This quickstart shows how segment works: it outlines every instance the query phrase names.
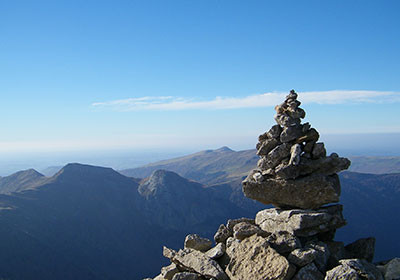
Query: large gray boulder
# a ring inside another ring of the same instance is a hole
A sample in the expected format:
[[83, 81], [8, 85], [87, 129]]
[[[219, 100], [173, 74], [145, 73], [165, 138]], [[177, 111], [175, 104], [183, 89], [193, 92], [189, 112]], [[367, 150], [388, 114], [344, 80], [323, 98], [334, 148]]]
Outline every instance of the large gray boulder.
[[314, 210], [302, 210], [298, 209], [290, 210], [283, 210], [274, 208], [262, 210], [256, 214], [256, 224], [260, 226], [261, 229], [267, 232], [274, 233], [287, 232], [300, 237], [312, 236], [322, 232], [326, 232], [341, 227], [346, 223], [342, 215], [342, 205], [333, 205]]
[[346, 259], [339, 261], [340, 265], [328, 271], [326, 274], [325, 280], [383, 280], [382, 274], [377, 267], [370, 263], [364, 260], [356, 259]]
[[271, 204], [277, 207], [284, 208], [318, 209], [325, 204], [338, 202], [340, 194], [340, 182], [337, 175], [324, 176], [319, 174], [302, 177], [295, 180], [291, 179], [281, 179], [271, 178], [259, 181], [255, 180], [254, 171], [243, 181], [243, 185], [242, 189], [245, 196], [265, 204]]
[[295, 269], [286, 259], [274, 250], [264, 238], [256, 235], [250, 237], [237, 244], [233, 252], [231, 252], [230, 261], [226, 269], [227, 274], [231, 280], [256, 280], [265, 279], [288, 280], [293, 276]]
[[168, 258], [179, 267], [181, 267], [188, 271], [192, 271], [209, 278], [214, 278], [218, 280], [228, 280], [227, 276], [217, 262], [208, 257], [203, 253], [199, 251], [192, 249], [186, 248], [177, 252], [164, 246], [163, 251], [163, 255]]

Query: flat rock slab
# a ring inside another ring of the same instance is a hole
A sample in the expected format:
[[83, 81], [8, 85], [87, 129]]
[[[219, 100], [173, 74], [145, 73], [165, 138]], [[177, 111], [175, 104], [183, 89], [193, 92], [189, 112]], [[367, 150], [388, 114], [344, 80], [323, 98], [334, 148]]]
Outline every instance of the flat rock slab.
[[234, 251], [231, 255], [231, 259], [226, 269], [226, 272], [231, 280], [256, 280], [265, 279], [286, 280], [291, 278], [295, 270], [289, 262], [272, 248], [269, 245], [265, 238], [254, 235], [237, 244]]
[[339, 178], [336, 174], [328, 176], [320, 175], [312, 175], [293, 180], [273, 179], [266, 179], [262, 181], [256, 181], [253, 175], [256, 174], [252, 172], [243, 182], [243, 192], [246, 197], [253, 199], [265, 204], [271, 204], [277, 207], [289, 209], [291, 208], [312, 209], [317, 209], [325, 204], [338, 202], [340, 194], [340, 183]]
[[289, 210], [283, 210], [274, 208], [262, 210], [256, 214], [256, 223], [263, 230], [270, 233], [288, 232], [289, 233], [299, 237], [303, 237], [312, 236], [322, 232], [326, 232], [340, 227], [346, 224], [342, 214], [342, 205], [331, 205], [333, 206], [324, 207], [317, 210], [303, 210], [299, 209]]

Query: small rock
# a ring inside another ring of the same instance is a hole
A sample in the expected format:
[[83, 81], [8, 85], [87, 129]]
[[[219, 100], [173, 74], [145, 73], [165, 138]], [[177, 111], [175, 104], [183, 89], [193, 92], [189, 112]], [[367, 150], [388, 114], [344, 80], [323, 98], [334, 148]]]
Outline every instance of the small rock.
[[371, 237], [367, 238], [363, 238], [345, 246], [346, 254], [346, 258], [350, 258], [363, 259], [367, 260], [368, 262], [372, 262], [373, 260], [375, 248], [375, 239], [374, 237]]
[[233, 232], [233, 229], [236, 224], [244, 222], [255, 225], [255, 220], [253, 219], [242, 217], [243, 218], [235, 219], [230, 219], [227, 221], [227, 225], [226, 225], [229, 231]]
[[325, 280], [349, 280], [347, 279], [356, 280], [383, 280], [383, 277], [381, 273], [378, 268], [377, 268], [372, 264], [364, 260], [356, 259], [347, 259], [339, 261], [340, 265], [328, 271], [326, 274]]
[[175, 274], [172, 280], [200, 280], [204, 279], [200, 274], [189, 272], [181, 272], [176, 274]]
[[276, 125], [272, 126], [270, 130], [267, 133], [268, 138], [271, 139], [275, 139], [279, 138], [281, 133], [282, 133], [282, 127], [279, 125]]
[[219, 258], [225, 253], [226, 249], [226, 245], [223, 243], [218, 243], [216, 246], [208, 250], [205, 254], [207, 256], [212, 259], [216, 259]]
[[311, 263], [301, 268], [297, 273], [292, 279], [293, 280], [324, 280], [324, 276], [318, 269], [314, 263]]
[[278, 124], [285, 127], [296, 125], [299, 125], [301, 121], [300, 118], [293, 118], [286, 114], [276, 114], [274, 117], [274, 118], [277, 123]]
[[280, 144], [280, 142], [276, 139], [267, 139], [260, 144], [256, 154], [260, 156], [264, 155], [268, 155], [269, 152]]
[[233, 235], [232, 231], [231, 231], [223, 224], [221, 224], [218, 229], [214, 236], [214, 239], [216, 243], [225, 243], [228, 238]]
[[317, 142], [311, 141], [309, 142], [308, 142], [305, 144], [303, 149], [304, 153], [306, 153], [311, 154], [314, 146], [314, 144]]
[[306, 133], [307, 134], [296, 139], [296, 143], [311, 142], [317, 142], [319, 138], [319, 134], [316, 129], [312, 128]]
[[317, 251], [315, 249], [309, 248], [303, 249], [305, 248], [300, 248], [293, 250], [288, 256], [288, 261], [292, 263], [299, 267], [302, 267], [308, 264], [313, 262], [317, 255]]
[[286, 143], [296, 139], [302, 136], [303, 136], [302, 125], [295, 125], [297, 126], [293, 126], [285, 127], [282, 132], [280, 136], [280, 140], [282, 143]]
[[274, 168], [278, 165], [279, 165], [281, 161], [285, 158], [289, 158], [290, 154], [291, 145], [287, 143], [285, 143], [280, 145], [279, 145], [270, 151], [267, 156], [267, 166], [270, 168]]
[[184, 243], [184, 248], [189, 248], [203, 252], [204, 252], [208, 250], [212, 247], [212, 241], [206, 238], [201, 237], [196, 234], [190, 234], [186, 236]]
[[302, 153], [301, 146], [300, 144], [296, 144], [291, 147], [291, 152], [290, 150], [291, 156], [289, 162], [290, 165], [293, 165], [297, 166], [300, 162], [300, 154]]
[[261, 236], [265, 236], [265, 237], [269, 235], [267, 232], [265, 232], [262, 230], [257, 226], [256, 225], [245, 222], [241, 222], [237, 224], [236, 224], [233, 229], [233, 234], [234, 238], [239, 239], [237, 240], [242, 240], [255, 234], [257, 234]]
[[312, 156], [314, 159], [318, 159], [321, 158], [326, 157], [326, 150], [324, 146], [324, 143], [315, 143], [312, 150]]
[[218, 280], [228, 280], [227, 276], [219, 265], [216, 261], [211, 259], [201, 252], [190, 248], [186, 248], [177, 252], [171, 249], [164, 247], [164, 256], [168, 257], [174, 263], [179, 267], [189, 271], [193, 271], [206, 277], [210, 278], [214, 278]]
[[172, 262], [169, 266], [163, 267], [161, 269], [161, 274], [163, 277], [163, 279], [171, 280], [175, 274], [179, 272], [179, 270], [175, 264], [173, 263]]
[[278, 253], [285, 256], [289, 254], [292, 251], [296, 249], [301, 247], [301, 243], [299, 239], [295, 236], [287, 232], [281, 232], [277, 233], [274, 233], [269, 236], [268, 236], [266, 240], [270, 243], [271, 247], [275, 249]]

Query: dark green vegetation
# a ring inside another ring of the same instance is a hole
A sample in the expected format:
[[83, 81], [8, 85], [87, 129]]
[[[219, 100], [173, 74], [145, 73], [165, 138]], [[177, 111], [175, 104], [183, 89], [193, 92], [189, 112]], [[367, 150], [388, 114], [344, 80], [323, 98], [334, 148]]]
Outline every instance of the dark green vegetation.
[[[78, 164], [69, 164], [52, 177], [48, 178], [32, 170], [23, 171], [0, 179], [0, 242], [0, 277], [11, 279], [88, 279], [141, 279], [145, 276], [156, 276], [161, 265], [166, 262], [161, 253], [163, 244], [178, 249], [187, 233], [196, 233], [211, 238], [219, 225], [228, 219], [244, 216], [253, 217], [257, 211], [265, 207], [242, 196], [240, 182], [250, 169], [255, 167], [257, 159], [254, 150], [235, 152], [227, 148], [212, 151], [206, 151], [167, 161], [128, 171], [136, 176], [148, 179], [137, 179], [124, 176], [112, 169]], [[397, 217], [398, 202], [400, 198], [400, 174], [377, 175], [343, 172], [341, 176], [343, 210], [349, 224], [338, 231], [337, 238], [347, 243], [362, 237], [377, 236], [376, 260], [386, 259], [397, 256], [400, 248], [397, 238], [400, 227], [400, 221]], [[170, 171], [156, 170], [161, 168], [172, 170], [190, 179], [184, 178]]]

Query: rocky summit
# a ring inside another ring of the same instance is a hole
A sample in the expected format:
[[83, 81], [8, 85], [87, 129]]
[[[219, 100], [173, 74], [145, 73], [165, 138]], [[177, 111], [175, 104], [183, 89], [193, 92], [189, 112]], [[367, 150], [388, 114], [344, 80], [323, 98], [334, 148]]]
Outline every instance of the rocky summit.
[[346, 224], [342, 212], [343, 206], [338, 204], [340, 195], [340, 183], [337, 172], [348, 168], [351, 161], [334, 153], [327, 157], [324, 143], [318, 142], [319, 134], [309, 123], [300, 123], [306, 114], [297, 99], [298, 95], [292, 90], [283, 103], [275, 108], [277, 113], [275, 117], [277, 124], [260, 136], [257, 146], [257, 153], [260, 157], [258, 168], [253, 170], [242, 183], [245, 196], [266, 204], [272, 204], [277, 207], [263, 210], [257, 213], [255, 219], [243, 218], [232, 220], [220, 225], [214, 236], [215, 246], [212, 241], [194, 234], [188, 235], [184, 242], [184, 248], [178, 251], [165, 247], [162, 254], [171, 261], [170, 265], [162, 268], [160, 274], [153, 280], [202, 280], [206, 279], [221, 280], [353, 280], [384, 280], [400, 279], [400, 270], [399, 259], [383, 262], [376, 266], [372, 264], [375, 242], [373, 237], [359, 239], [347, 245], [334, 239], [336, 230]]

